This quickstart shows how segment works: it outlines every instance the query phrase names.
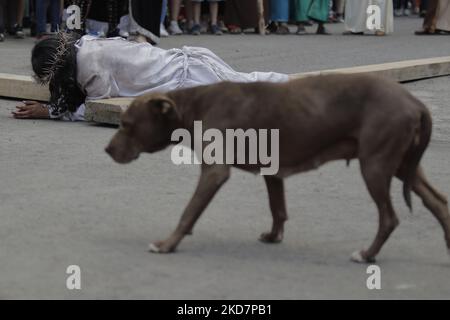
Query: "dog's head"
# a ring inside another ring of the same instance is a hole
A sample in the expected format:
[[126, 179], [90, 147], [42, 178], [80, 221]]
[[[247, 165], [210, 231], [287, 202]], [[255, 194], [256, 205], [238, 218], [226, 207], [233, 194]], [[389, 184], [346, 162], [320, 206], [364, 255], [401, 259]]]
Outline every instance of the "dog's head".
[[166, 148], [171, 142], [171, 127], [170, 122], [175, 115], [174, 102], [164, 94], [149, 94], [135, 99], [127, 110], [121, 115], [121, 123], [119, 129], [113, 137], [105, 150], [116, 162], [124, 164], [128, 163], [138, 158], [141, 152], [145, 152], [152, 153]]

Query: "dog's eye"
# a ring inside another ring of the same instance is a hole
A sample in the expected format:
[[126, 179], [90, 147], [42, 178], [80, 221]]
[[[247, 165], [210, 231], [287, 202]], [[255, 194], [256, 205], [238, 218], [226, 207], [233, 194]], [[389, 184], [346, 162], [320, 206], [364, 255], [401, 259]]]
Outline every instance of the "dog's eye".
[[131, 123], [126, 122], [122, 122], [121, 125], [122, 129], [128, 130], [132, 127]]

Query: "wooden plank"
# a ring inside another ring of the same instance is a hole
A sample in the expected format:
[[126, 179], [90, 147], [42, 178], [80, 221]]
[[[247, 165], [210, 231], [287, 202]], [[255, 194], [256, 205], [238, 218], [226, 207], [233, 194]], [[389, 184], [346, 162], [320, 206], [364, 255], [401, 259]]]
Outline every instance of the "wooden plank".
[[291, 75], [291, 79], [306, 78], [304, 77], [332, 74], [372, 74], [389, 78], [399, 82], [405, 82], [441, 76], [450, 75], [450, 57], [440, 57], [438, 58], [434, 58], [414, 60], [409, 60], [397, 62], [379, 64], [346, 68], [327, 70], [303, 73]]
[[0, 97], [15, 98], [25, 100], [49, 101], [49, 92], [47, 86], [42, 86], [34, 82], [31, 76], [19, 75], [0, 73]]
[[88, 101], [86, 104], [85, 120], [88, 121], [102, 123], [117, 125], [120, 123], [120, 114], [130, 105], [134, 98], [114, 98], [110, 99]]

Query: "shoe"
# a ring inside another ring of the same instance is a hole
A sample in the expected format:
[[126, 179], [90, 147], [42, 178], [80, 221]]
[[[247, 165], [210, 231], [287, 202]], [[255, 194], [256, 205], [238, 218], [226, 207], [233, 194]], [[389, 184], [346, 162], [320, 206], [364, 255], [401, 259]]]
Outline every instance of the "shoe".
[[404, 16], [410, 16], [411, 14], [411, 10], [409, 9], [405, 9], [403, 13]]
[[228, 33], [229, 30], [228, 29], [223, 20], [221, 20], [218, 22], [218, 26], [220, 30], [224, 33]]
[[271, 33], [275, 33], [277, 29], [277, 25], [276, 23], [272, 21], [267, 27], [266, 29]]
[[223, 35], [223, 33], [221, 29], [216, 25], [211, 25], [211, 33], [215, 35]]
[[298, 35], [306, 35], [307, 33], [307, 32], [304, 26], [303, 25], [299, 25], [296, 33]]
[[279, 24], [277, 29], [275, 33], [279, 35], [285, 35], [290, 34], [290, 31], [287, 25], [288, 24], [283, 23], [281, 24]]
[[169, 34], [165, 27], [163, 23], [161, 23], [160, 26], [160, 36], [163, 37], [168, 37], [169, 35]]
[[433, 35], [436, 33], [434, 32], [433, 32], [427, 29], [422, 29], [424, 30], [419, 30], [414, 32], [415, 35]]
[[2, 33], [0, 33], [0, 42], [4, 42], [5, 39], [5, 35]]
[[328, 30], [323, 26], [318, 26], [316, 33], [316, 34], [321, 35], [331, 35], [330, 31], [329, 33]]
[[395, 9], [394, 14], [395, 17], [399, 17], [403, 15], [402, 12], [402, 10], [400, 9]]
[[180, 28], [177, 21], [171, 21], [169, 26], [168, 29], [169, 33], [172, 35], [179, 35], [183, 34], [183, 32]]
[[230, 34], [240, 34], [242, 33], [242, 29], [239, 26], [235, 25], [228, 25], [228, 29]]
[[23, 31], [22, 26], [15, 24], [13, 28], [13, 30], [12, 35], [19, 39], [21, 39], [25, 38], [25, 35]]
[[381, 31], [379, 30], [375, 32], [375, 36], [384, 36], [387, 34], [383, 31]]
[[199, 24], [195, 24], [190, 31], [191, 34], [196, 36], [201, 34], [201, 26]]
[[442, 30], [440, 29], [436, 29], [435, 32], [436, 35], [450, 35], [450, 31]]
[[364, 32], [358, 32], [346, 31], [341, 34], [345, 35], [364, 35]]

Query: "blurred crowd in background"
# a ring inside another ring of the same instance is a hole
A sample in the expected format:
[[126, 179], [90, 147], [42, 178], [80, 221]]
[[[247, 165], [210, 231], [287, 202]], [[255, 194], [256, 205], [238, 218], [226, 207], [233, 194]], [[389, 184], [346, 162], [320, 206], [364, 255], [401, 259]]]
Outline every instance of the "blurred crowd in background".
[[[113, 37], [117, 36], [155, 43], [162, 37], [185, 34], [198, 35], [208, 33], [219, 35], [226, 33], [232, 34], [251, 33], [271, 33], [283, 35], [293, 33], [300, 35], [308, 33], [306, 27], [317, 25], [315, 33], [324, 35], [329, 34], [325, 23], [345, 23], [346, 35], [373, 33], [380, 36], [394, 32], [394, 16], [406, 16], [413, 15], [424, 18], [423, 28], [416, 31], [416, 35], [450, 34], [450, 1], [446, 0], [150, 0], [0, 0], [0, 41], [5, 41], [5, 34], [19, 39], [29, 35], [39, 40], [66, 27], [65, 22], [68, 15], [65, 9], [73, 4], [81, 8], [82, 29], [77, 30], [84, 34], [89, 34], [101, 37]], [[372, 4], [377, 4], [381, 9], [381, 26], [375, 30], [367, 30], [367, 7]], [[262, 16], [264, 20], [264, 30], [260, 30]], [[288, 25], [296, 25], [295, 31]]]

